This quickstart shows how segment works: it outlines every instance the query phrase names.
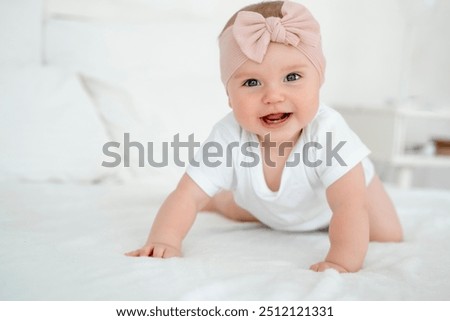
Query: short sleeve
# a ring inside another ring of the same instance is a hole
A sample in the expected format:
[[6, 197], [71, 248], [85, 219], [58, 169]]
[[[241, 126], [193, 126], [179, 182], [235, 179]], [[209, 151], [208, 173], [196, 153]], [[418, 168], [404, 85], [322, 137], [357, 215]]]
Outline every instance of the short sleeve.
[[208, 137], [196, 153], [193, 160], [191, 160], [187, 168], [186, 172], [191, 178], [205, 193], [211, 197], [222, 189], [231, 189], [235, 181], [235, 176], [233, 167], [234, 157], [234, 150], [233, 145], [239, 144], [239, 128], [229, 116], [228, 116], [214, 126]]
[[324, 186], [327, 188], [370, 155], [370, 151], [357, 135], [348, 125], [341, 115], [336, 111], [328, 107], [322, 110], [315, 119], [310, 129], [311, 131], [310, 135], [313, 148], [314, 162], [311, 162], [315, 168], [318, 177]]

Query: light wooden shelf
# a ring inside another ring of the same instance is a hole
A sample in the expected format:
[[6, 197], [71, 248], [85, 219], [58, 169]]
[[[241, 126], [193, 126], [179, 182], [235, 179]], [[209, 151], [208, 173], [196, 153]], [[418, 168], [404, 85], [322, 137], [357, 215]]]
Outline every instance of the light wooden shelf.
[[438, 155], [428, 155], [410, 154], [406, 154], [401, 156], [395, 157], [391, 160], [393, 165], [401, 166], [420, 167], [446, 167], [450, 168], [450, 156]]
[[[407, 128], [410, 120], [425, 122], [444, 121], [449, 123], [450, 128], [450, 113], [447, 109], [435, 110], [428, 110], [390, 106], [377, 107], [345, 106], [341, 106], [336, 108], [343, 116], [349, 124], [352, 129], [359, 135], [362, 140], [372, 151], [372, 158], [377, 161], [385, 163], [398, 169], [399, 173], [397, 183], [402, 187], [409, 187], [412, 179], [412, 169], [417, 168], [428, 168], [432, 167], [441, 168], [450, 168], [450, 156], [438, 155], [425, 155], [408, 153], [406, 144]], [[450, 130], [448, 134], [450, 139]]]

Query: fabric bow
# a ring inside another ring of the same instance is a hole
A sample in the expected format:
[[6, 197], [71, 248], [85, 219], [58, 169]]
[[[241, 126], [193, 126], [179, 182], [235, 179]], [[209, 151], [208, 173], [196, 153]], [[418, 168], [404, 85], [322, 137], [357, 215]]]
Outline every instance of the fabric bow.
[[283, 18], [275, 17], [264, 18], [261, 14], [255, 12], [245, 11], [239, 12], [234, 23], [233, 30], [233, 35], [241, 50], [248, 58], [256, 62], [261, 63], [267, 51], [270, 42], [280, 43], [297, 47], [301, 42], [305, 45], [316, 47], [320, 44], [320, 28], [307, 9], [290, 2], [284, 2], [282, 9]]

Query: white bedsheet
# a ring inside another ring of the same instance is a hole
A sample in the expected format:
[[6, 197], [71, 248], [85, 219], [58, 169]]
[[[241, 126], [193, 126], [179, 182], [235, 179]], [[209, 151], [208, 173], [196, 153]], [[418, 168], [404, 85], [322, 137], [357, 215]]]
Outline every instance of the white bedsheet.
[[273, 231], [254, 223], [236, 223], [212, 213], [201, 213], [184, 243], [184, 257], [167, 260], [125, 257], [123, 253], [139, 246], [144, 242], [153, 217], [168, 189], [144, 184], [112, 185], [80, 185], [16, 183], [1, 183], [0, 189], [0, 300], [450, 300], [450, 191], [417, 190], [409, 191], [390, 190], [399, 211], [405, 232], [405, 242], [398, 244], [371, 243], [363, 271], [353, 274], [340, 274], [331, 270], [319, 274], [308, 270], [309, 265], [323, 258], [329, 247], [326, 233], [286, 233]]

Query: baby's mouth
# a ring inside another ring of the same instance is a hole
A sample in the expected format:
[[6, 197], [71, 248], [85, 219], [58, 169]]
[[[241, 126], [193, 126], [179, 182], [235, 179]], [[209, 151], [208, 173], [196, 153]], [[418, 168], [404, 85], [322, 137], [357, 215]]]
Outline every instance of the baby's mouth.
[[273, 125], [282, 123], [286, 121], [292, 114], [293, 113], [277, 113], [273, 114], [270, 114], [259, 118], [266, 124], [269, 125]]

